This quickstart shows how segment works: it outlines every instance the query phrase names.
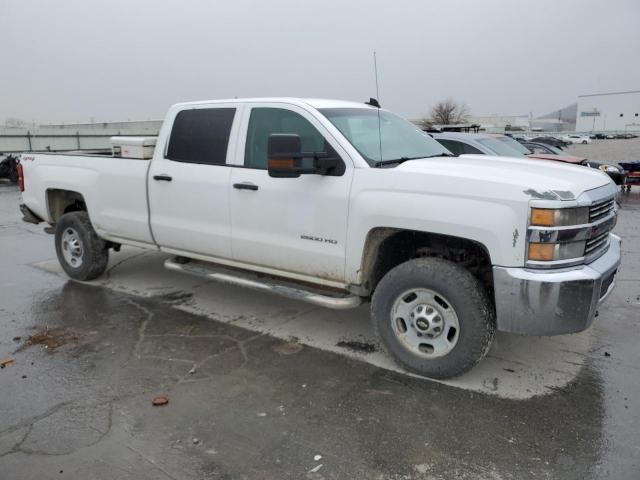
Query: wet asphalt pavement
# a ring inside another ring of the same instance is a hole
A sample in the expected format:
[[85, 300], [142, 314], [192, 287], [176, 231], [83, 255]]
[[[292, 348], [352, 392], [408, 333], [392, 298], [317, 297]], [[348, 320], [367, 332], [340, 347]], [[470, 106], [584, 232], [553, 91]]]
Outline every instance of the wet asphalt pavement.
[[[283, 340], [174, 308], [189, 296], [160, 294], [145, 298], [123, 294], [107, 288], [79, 284], [34, 267], [35, 263], [55, 257], [52, 237], [41, 232], [43, 228], [20, 223], [17, 208], [19, 196], [14, 187], [0, 183], [0, 358], [15, 360], [0, 370], [0, 479], [307, 479], [538, 479], [640, 479], [640, 188], [623, 196], [617, 233], [623, 237], [624, 259], [617, 286], [592, 328], [594, 340], [586, 352], [565, 352], [582, 358], [574, 378], [564, 386], [533, 398], [514, 400], [412, 377], [296, 342]], [[166, 406], [152, 407], [152, 398], [162, 394], [170, 399]], [[256, 294], [247, 290], [245, 301], [251, 303]]]

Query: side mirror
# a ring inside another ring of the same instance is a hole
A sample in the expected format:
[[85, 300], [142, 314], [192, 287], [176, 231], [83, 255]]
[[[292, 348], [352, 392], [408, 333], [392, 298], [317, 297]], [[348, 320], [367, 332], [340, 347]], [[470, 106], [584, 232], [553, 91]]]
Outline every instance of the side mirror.
[[302, 172], [301, 164], [303, 155], [302, 156], [301, 141], [299, 135], [293, 134], [271, 134], [268, 138], [267, 169], [270, 177], [279, 178], [295, 178], [300, 176]]
[[337, 156], [316, 156], [314, 159], [314, 170], [318, 173], [324, 175], [331, 170], [336, 169], [339, 165], [339, 160]]

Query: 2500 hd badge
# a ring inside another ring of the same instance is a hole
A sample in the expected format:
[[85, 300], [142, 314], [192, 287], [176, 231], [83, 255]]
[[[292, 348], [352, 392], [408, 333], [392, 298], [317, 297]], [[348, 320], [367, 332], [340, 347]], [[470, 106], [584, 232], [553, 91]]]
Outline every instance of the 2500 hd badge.
[[334, 244], [334, 245], [338, 243], [337, 240], [329, 239], [307, 235], [301, 235], [300, 238], [304, 240], [308, 240], [327, 243]]

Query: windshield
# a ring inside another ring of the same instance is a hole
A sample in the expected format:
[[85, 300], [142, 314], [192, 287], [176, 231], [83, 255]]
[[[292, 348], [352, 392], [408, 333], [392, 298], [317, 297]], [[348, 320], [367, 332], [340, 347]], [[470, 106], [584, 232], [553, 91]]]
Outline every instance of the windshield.
[[409, 159], [452, 154], [444, 147], [407, 120], [386, 111], [363, 108], [336, 108], [334, 109], [320, 109], [321, 113], [338, 129], [364, 158], [372, 166], [379, 162], [390, 161], [400, 159]]
[[554, 154], [561, 155], [566, 155], [566, 152], [565, 152], [558, 148], [554, 146], [550, 145], [545, 145], [545, 148], [552, 151]]
[[529, 155], [527, 154], [533, 153], [529, 149], [516, 140], [507, 136], [502, 137], [495, 137], [500, 141], [504, 143], [510, 147], [524, 155]]
[[500, 156], [519, 157], [525, 157], [522, 153], [496, 138], [488, 138], [484, 139], [479, 139], [476, 141], [491, 150], [496, 154]]

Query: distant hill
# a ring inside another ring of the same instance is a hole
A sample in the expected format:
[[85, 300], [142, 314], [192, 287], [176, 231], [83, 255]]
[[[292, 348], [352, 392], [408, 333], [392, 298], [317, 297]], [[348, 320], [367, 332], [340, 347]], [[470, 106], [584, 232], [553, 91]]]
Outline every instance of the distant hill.
[[552, 112], [542, 116], [536, 118], [539, 119], [553, 119], [557, 120], [558, 118], [562, 121], [566, 123], [571, 123], [575, 124], [577, 116], [577, 102], [566, 107]]

